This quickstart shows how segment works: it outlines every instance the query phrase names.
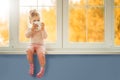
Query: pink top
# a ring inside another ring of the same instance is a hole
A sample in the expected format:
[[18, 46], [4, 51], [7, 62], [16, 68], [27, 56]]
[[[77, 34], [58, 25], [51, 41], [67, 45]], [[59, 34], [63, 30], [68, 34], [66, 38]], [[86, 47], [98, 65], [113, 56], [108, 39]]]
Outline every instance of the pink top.
[[32, 44], [44, 44], [44, 39], [48, 38], [47, 37], [47, 33], [46, 30], [41, 31], [43, 30], [33, 31], [31, 31], [31, 28], [27, 28], [29, 29], [27, 30], [25, 36], [26, 34], [26, 37], [31, 39], [30, 42]]

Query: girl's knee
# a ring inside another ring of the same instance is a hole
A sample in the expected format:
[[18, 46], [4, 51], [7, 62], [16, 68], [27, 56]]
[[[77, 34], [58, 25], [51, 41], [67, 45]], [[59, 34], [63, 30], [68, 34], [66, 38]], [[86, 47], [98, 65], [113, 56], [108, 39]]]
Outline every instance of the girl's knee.
[[41, 56], [45, 56], [45, 53], [42, 51], [36, 53]]
[[29, 49], [28, 50], [27, 48], [26, 53], [29, 55], [33, 54], [33, 51]]

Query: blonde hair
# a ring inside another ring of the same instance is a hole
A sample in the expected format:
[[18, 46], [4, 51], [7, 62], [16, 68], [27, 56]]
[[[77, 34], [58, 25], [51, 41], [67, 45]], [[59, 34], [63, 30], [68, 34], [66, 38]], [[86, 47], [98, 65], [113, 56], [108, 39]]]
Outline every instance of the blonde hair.
[[30, 19], [36, 16], [40, 17], [40, 16], [39, 12], [35, 9], [31, 10], [29, 12], [29, 19]]

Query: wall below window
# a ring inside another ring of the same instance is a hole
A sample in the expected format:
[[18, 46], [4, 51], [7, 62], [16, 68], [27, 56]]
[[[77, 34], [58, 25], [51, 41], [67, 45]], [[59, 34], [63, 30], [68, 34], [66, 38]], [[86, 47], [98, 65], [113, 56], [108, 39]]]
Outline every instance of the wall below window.
[[[28, 66], [27, 60], [25, 55], [0, 55], [0, 80], [120, 80], [120, 55], [48, 55], [46, 56], [47, 60], [46, 70], [45, 75], [42, 79], [38, 79], [35, 77], [30, 77], [28, 74], [28, 70], [29, 64]], [[35, 75], [39, 69], [39, 65], [37, 60], [37, 56], [35, 54], [35, 64], [36, 66]]]

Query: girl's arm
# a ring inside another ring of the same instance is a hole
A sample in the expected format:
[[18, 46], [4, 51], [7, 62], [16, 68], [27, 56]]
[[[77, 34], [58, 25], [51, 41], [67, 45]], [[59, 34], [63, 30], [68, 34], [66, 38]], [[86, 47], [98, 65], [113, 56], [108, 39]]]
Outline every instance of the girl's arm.
[[45, 39], [46, 39], [48, 35], [47, 36], [47, 31], [44, 29], [42, 32], [42, 38]]
[[41, 23], [42, 29], [41, 27], [42, 33], [42, 38], [45, 39], [46, 39], [48, 35], [47, 36], [47, 32], [45, 28], [45, 24], [43, 22]]

